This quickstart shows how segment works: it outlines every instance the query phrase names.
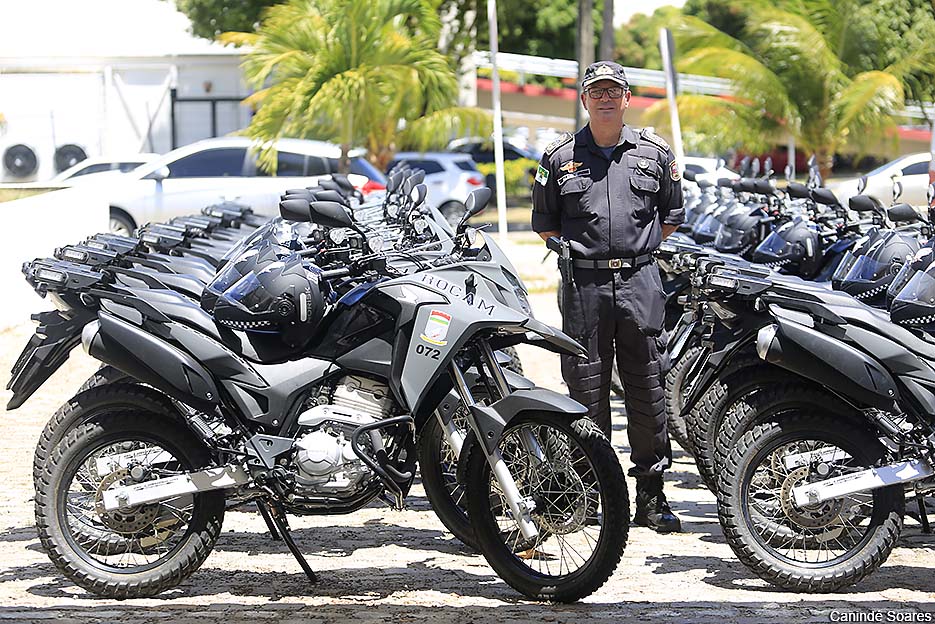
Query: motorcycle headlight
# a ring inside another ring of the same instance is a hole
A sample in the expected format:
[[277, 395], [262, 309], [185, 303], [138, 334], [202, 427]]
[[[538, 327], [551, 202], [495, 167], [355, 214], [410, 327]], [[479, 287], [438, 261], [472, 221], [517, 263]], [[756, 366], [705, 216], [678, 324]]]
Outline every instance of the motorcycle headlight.
[[344, 228], [332, 228], [328, 233], [328, 237], [331, 242], [336, 245], [340, 245], [344, 243], [347, 239], [347, 230]]
[[387, 204], [387, 214], [392, 218], [397, 218], [400, 212], [400, 205], [393, 203]]
[[422, 235], [428, 227], [427, 221], [423, 217], [419, 217], [413, 220], [412, 225], [417, 234]]
[[383, 250], [384, 244], [384, 240], [382, 236], [378, 234], [372, 234], [367, 237], [367, 243], [369, 248], [372, 253], [377, 253]]

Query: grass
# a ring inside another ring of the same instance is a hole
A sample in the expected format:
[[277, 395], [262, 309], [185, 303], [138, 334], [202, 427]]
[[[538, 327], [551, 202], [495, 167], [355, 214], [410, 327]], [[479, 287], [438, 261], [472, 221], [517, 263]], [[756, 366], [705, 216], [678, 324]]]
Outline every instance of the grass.
[[53, 189], [37, 188], [0, 188], [0, 203], [16, 200], [46, 192]]

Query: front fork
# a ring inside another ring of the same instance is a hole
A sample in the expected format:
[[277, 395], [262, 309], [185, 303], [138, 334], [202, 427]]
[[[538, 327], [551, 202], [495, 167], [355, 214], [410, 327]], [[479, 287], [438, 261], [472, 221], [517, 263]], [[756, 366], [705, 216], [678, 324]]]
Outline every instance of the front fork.
[[[539, 532], [531, 517], [531, 513], [535, 508], [535, 503], [531, 498], [523, 497], [498, 447], [494, 445], [492, 452], [488, 452], [485, 444], [480, 443], [476, 446], [484, 454], [499, 485], [512, 515], [525, 539], [535, 539]], [[482, 364], [488, 369], [494, 388], [501, 398], [510, 394], [511, 390], [489, 343], [485, 339], [478, 344]], [[482, 433], [476, 422], [471, 408], [477, 404], [460, 368], [453, 359], [448, 368], [456, 390], [467, 411], [468, 424], [479, 437]], [[459, 457], [464, 441], [464, 435], [450, 421], [446, 424], [442, 422], [446, 439]], [[537, 441], [529, 432], [524, 432], [521, 442], [525, 450], [539, 461], [544, 461], [545, 455]]]

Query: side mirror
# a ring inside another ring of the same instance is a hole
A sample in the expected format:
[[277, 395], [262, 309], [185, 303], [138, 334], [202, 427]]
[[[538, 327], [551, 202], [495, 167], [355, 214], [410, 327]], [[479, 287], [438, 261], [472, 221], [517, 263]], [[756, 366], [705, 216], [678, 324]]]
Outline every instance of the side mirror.
[[929, 207], [935, 207], [935, 183], [928, 185], [926, 197]]
[[296, 199], [286, 199], [280, 202], [279, 207], [281, 216], [285, 221], [304, 222], [309, 222], [311, 219], [310, 205], [307, 199], [294, 198]]
[[396, 172], [388, 177], [387, 184], [387, 194], [392, 193], [396, 191], [400, 184], [403, 176], [402, 172]]
[[756, 178], [759, 174], [761, 165], [759, 157], [752, 159], [751, 166], [751, 177]]
[[816, 203], [830, 206], [839, 205], [839, 201], [831, 190], [826, 188], [813, 188], [811, 191], [811, 197]]
[[848, 199], [849, 208], [854, 211], [859, 213], [876, 212], [882, 212], [882, 208], [873, 197], [866, 195], [855, 195]]
[[858, 179], [857, 188], [857, 195], [862, 194], [866, 189], [868, 180], [867, 176], [863, 175]]
[[483, 211], [486, 207], [491, 197], [491, 190], [487, 187], [482, 187], [470, 192], [465, 202], [466, 211], [458, 225], [457, 230], [460, 233], [466, 226], [469, 219]]
[[911, 206], [905, 203], [900, 203], [892, 206], [887, 210], [887, 216], [889, 220], [895, 223], [921, 220], [919, 213]]
[[356, 229], [350, 217], [342, 204], [331, 201], [315, 201], [310, 204], [310, 220], [315, 223], [327, 228], [338, 228], [343, 227]]
[[754, 181], [754, 188], [756, 193], [763, 195], [773, 195], [775, 190], [771, 183], [768, 179], [762, 179]]
[[345, 196], [339, 192], [334, 190], [322, 190], [315, 193], [316, 199], [320, 201], [334, 202], [342, 205], [346, 207], [349, 205]]
[[336, 173], [338, 174], [332, 174], [331, 179], [347, 194], [352, 194], [356, 190], [354, 186], [345, 174]]
[[694, 182], [696, 181], [696, 173], [692, 170], [687, 169], [683, 172], [682, 177], [686, 180], [688, 180]]
[[792, 180], [792, 166], [789, 164], [787, 164], [784, 169], [784, 176], [787, 182], [791, 182]]
[[810, 168], [813, 168], [817, 166], [817, 158], [815, 154], [812, 154], [809, 158], [807, 162], [807, 166]]
[[808, 187], [800, 183], [794, 182], [789, 182], [786, 188], [786, 191], [790, 197], [797, 199], [805, 199], [810, 198], [810, 195]]
[[717, 181], [717, 186], [723, 188], [732, 188], [732, 180], [729, 178], [719, 178]]
[[412, 190], [415, 186], [414, 177], [410, 176], [402, 183], [401, 188], [401, 195], [408, 197], [411, 196]]
[[774, 173], [773, 169], [773, 165], [772, 158], [768, 156], [765, 160], [763, 164], [763, 168], [764, 174], [768, 177]]
[[725, 159], [719, 157], [716, 162], [715, 172], [725, 167], [726, 163]]
[[321, 180], [318, 184], [321, 188], [327, 190], [331, 190], [341, 192], [341, 186], [333, 180], [329, 180]]
[[423, 183], [425, 179], [426, 174], [424, 170], [420, 169], [413, 173], [412, 179], [413, 181], [413, 186]]
[[893, 200], [894, 203], [900, 198], [903, 192], [903, 186], [900, 180], [894, 179], [892, 188]]
[[741, 159], [739, 166], [739, 172], [742, 177], [749, 177], [749, 172], [750, 162], [751, 160], [749, 156], [746, 156]]
[[427, 194], [427, 188], [425, 184], [417, 184], [413, 189], [410, 195], [410, 198], [414, 207], [422, 204]]
[[168, 166], [162, 166], [153, 171], [144, 178], [154, 180], [157, 182], [161, 182], [171, 176]]

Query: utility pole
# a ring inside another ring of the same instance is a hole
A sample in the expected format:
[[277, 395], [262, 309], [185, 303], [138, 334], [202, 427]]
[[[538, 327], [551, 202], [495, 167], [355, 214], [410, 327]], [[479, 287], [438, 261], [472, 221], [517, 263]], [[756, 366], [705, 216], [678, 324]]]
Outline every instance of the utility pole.
[[615, 41], [614, 34], [614, 0], [604, 0], [602, 19], [603, 22], [599, 46], [599, 60], [613, 60], [613, 54]]
[[492, 72], [492, 85], [493, 119], [494, 129], [493, 133], [497, 206], [498, 214], [498, 227], [500, 240], [505, 243], [507, 239], [507, 226], [503, 142], [502, 120], [500, 96], [500, 85], [497, 60], [498, 52], [498, 30], [496, 0], [488, 0], [487, 4]]
[[[578, 82], [576, 86], [580, 93], [580, 85], [587, 67], [594, 62], [594, 35], [593, 12], [593, 0], [578, 0], [578, 27], [576, 41], [576, 48], [578, 64]], [[577, 128], [584, 126], [584, 112], [579, 96], [576, 100], [575, 118]]]

